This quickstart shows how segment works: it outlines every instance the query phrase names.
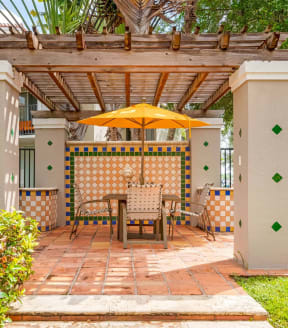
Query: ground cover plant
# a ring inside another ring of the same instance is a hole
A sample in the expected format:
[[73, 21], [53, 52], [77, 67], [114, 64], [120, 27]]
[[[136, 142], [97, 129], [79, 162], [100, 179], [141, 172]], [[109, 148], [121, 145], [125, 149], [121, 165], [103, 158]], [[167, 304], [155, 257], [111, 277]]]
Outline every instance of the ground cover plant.
[[10, 304], [20, 299], [24, 292], [23, 283], [28, 279], [32, 272], [32, 254], [33, 250], [36, 245], [36, 241], [38, 234], [37, 222], [29, 218], [24, 218], [20, 212], [15, 211], [13, 212], [1, 211], [0, 214], [0, 327], [4, 327], [5, 322], [9, 320], [6, 315], [9, 308]]
[[288, 277], [272, 277], [258, 276], [256, 277], [234, 277], [237, 283], [241, 285], [250, 296], [251, 296], [258, 302], [268, 311], [269, 315], [269, 320], [270, 324], [277, 328], [288, 328]]

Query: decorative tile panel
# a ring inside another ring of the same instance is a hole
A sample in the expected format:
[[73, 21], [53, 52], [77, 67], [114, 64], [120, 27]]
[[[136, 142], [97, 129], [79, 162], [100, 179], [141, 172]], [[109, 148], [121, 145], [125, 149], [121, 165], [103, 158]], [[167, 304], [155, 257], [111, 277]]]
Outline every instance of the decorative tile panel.
[[[141, 146], [136, 144], [129, 145], [122, 143], [118, 145], [108, 143], [104, 146], [103, 144], [71, 145], [67, 142], [66, 151], [65, 166], [66, 200], [66, 224], [70, 225], [75, 218], [77, 204], [74, 198], [74, 190], [73, 186], [76, 182], [83, 193], [85, 200], [100, 199], [105, 195], [111, 193], [126, 193], [127, 183], [122, 176], [121, 172], [127, 163], [134, 169], [134, 180], [139, 180], [141, 157]], [[144, 177], [147, 182], [162, 183], [163, 187], [163, 193], [171, 194], [175, 194], [181, 197], [183, 210], [190, 210], [190, 166], [190, 150], [186, 143], [174, 145], [173, 144], [157, 146], [149, 144], [145, 145], [144, 151], [145, 155]], [[95, 217], [84, 217], [79, 220], [80, 224], [108, 224], [108, 216], [99, 216]], [[112, 209], [113, 223], [116, 223], [117, 209], [117, 202], [112, 200]], [[177, 224], [186, 224], [190, 223], [190, 218], [183, 215], [177, 218]]]
[[41, 231], [49, 231], [56, 227], [57, 213], [57, 190], [38, 190], [20, 189], [20, 193], [19, 204], [20, 210], [23, 211], [25, 216], [36, 220], [39, 224], [38, 229]]
[[234, 231], [234, 190], [230, 189], [220, 190], [214, 189], [210, 191], [210, 196], [207, 202], [207, 208], [210, 218], [211, 222], [212, 230], [218, 232], [230, 232]]

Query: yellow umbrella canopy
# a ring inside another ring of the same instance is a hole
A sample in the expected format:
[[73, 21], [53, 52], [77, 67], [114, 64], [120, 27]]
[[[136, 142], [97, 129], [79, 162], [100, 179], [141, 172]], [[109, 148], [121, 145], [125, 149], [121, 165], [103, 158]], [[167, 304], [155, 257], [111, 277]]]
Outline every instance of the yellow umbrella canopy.
[[188, 128], [197, 127], [208, 126], [209, 124], [196, 119], [193, 119], [187, 116], [144, 103], [140, 103], [126, 108], [120, 109], [102, 114], [78, 121], [78, 123], [90, 125], [125, 128], [138, 128], [142, 129], [141, 140], [142, 138], [141, 161], [141, 168], [140, 183], [144, 184], [144, 129], [165, 128]]

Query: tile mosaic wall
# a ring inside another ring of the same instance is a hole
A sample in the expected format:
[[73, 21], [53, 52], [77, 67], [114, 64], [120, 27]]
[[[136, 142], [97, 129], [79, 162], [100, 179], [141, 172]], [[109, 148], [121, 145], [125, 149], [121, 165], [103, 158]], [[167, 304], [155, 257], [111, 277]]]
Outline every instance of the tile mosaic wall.
[[233, 189], [221, 189], [217, 190], [212, 189], [214, 190], [210, 190], [210, 197], [207, 203], [207, 208], [210, 218], [213, 231], [220, 232], [230, 232], [234, 231], [234, 193]]
[[[86, 144], [67, 143], [66, 148], [65, 168], [66, 200], [66, 224], [71, 224], [75, 217], [77, 206], [77, 202], [74, 196], [74, 192], [73, 183], [78, 184], [86, 200], [101, 199], [105, 194], [114, 193], [125, 193], [126, 189], [126, 183], [121, 173], [127, 163], [132, 167], [135, 173], [135, 179], [138, 179], [140, 171], [141, 151], [139, 144], [129, 143], [118, 145], [114, 143]], [[183, 209], [189, 210], [190, 192], [190, 152], [187, 143], [167, 144], [160, 146], [153, 144], [145, 144], [145, 177], [147, 182], [162, 183], [163, 187], [163, 193], [175, 194], [182, 198]], [[99, 216], [95, 217], [84, 217], [80, 219], [80, 224], [107, 224], [107, 216]], [[189, 217], [182, 216], [177, 218], [177, 224], [189, 224]], [[113, 221], [116, 222], [117, 208], [117, 203], [112, 201], [113, 213]]]
[[40, 223], [38, 227], [40, 231], [47, 231], [51, 230], [56, 226], [57, 214], [57, 190], [39, 190], [35, 189], [31, 190], [24, 189], [20, 189], [19, 206], [20, 210], [23, 211], [26, 217], [30, 217], [34, 219]]

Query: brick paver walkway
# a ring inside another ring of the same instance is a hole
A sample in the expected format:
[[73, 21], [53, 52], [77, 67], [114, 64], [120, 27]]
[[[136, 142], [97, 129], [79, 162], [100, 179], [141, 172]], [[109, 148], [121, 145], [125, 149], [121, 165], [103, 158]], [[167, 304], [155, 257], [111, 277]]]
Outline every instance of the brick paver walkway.
[[124, 250], [121, 242], [117, 241], [115, 237], [110, 241], [108, 226], [84, 226], [79, 229], [78, 237], [72, 241], [69, 240], [70, 227], [62, 227], [47, 233], [42, 233], [36, 253], [33, 267], [35, 272], [29, 281], [25, 283], [26, 294], [42, 295], [47, 294], [97, 294], [176, 295], [224, 294], [237, 295], [245, 292], [234, 281], [229, 275], [234, 274], [284, 274], [288, 272], [270, 272], [257, 270], [247, 271], [233, 261], [233, 233], [216, 233], [216, 242], [207, 239], [200, 229], [183, 226], [176, 226], [173, 241], [169, 241], [169, 247], [166, 251], [162, 245], [134, 245], [130, 249]]

